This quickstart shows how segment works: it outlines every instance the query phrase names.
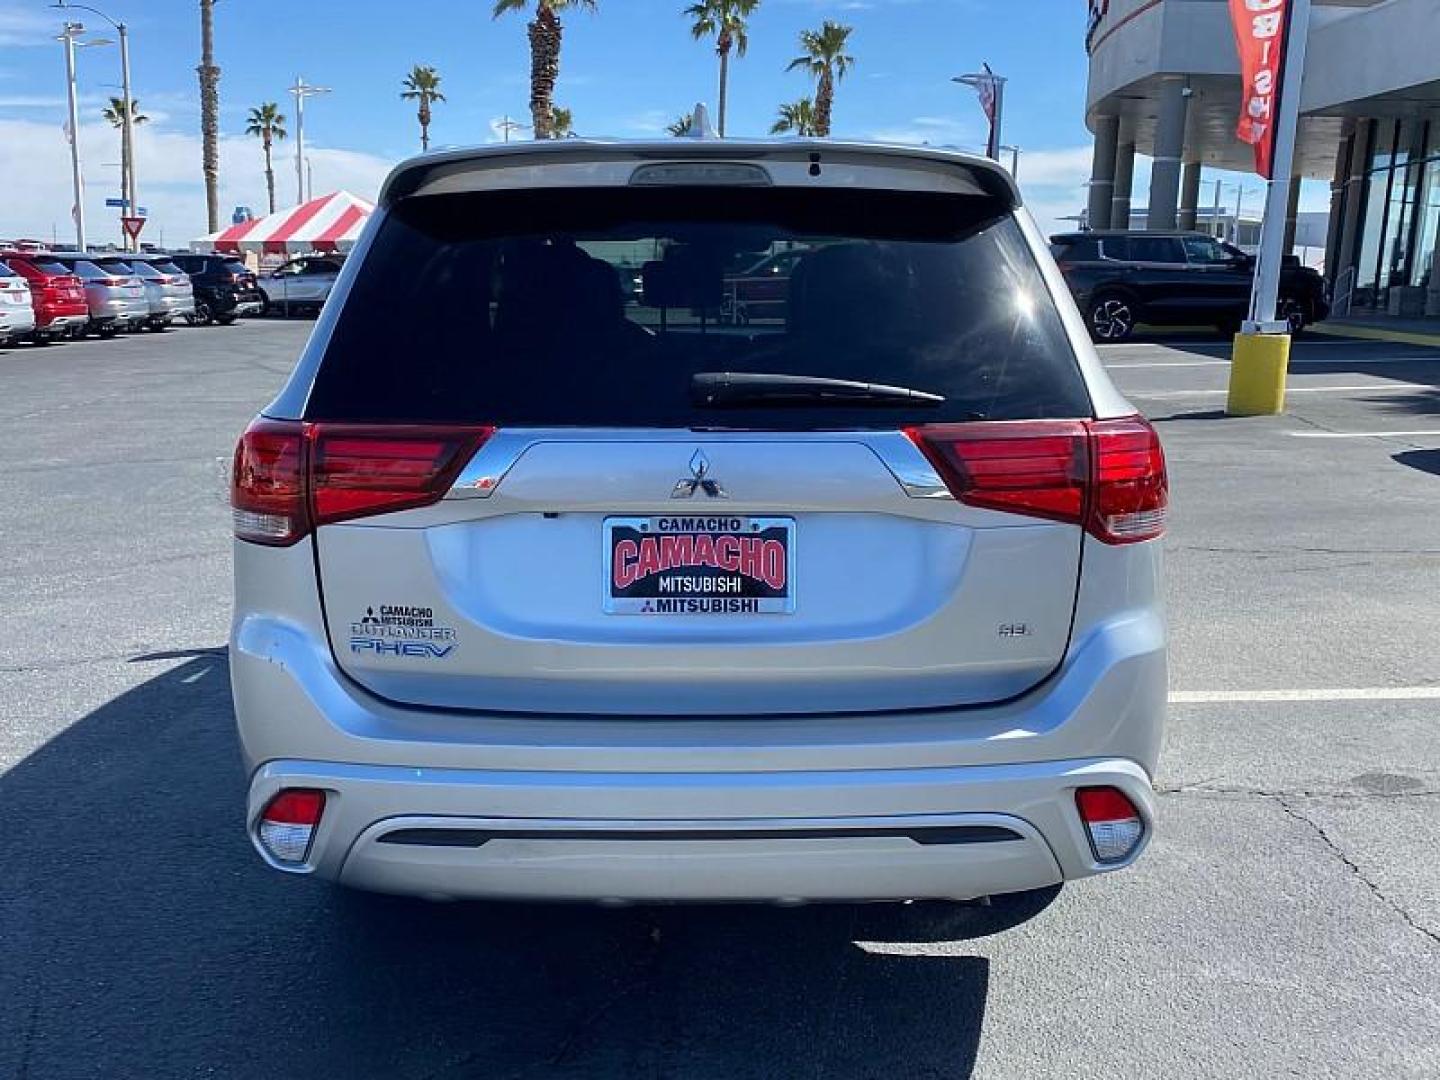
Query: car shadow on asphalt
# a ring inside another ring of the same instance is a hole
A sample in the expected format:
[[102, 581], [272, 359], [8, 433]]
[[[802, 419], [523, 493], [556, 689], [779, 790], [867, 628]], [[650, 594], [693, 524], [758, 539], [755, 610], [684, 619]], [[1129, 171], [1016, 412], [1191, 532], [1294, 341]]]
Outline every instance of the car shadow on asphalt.
[[242, 833], [244, 779], [234, 735], [224, 656], [198, 649], [195, 656], [95, 710], [0, 778], [0, 1075], [27, 1077], [137, 1076], [482, 1077], [654, 1075], [717, 1078], [821, 1076], [969, 1076], [976, 1060], [990, 977], [988, 960], [967, 952], [964, 941], [1000, 932], [1041, 913], [1059, 889], [993, 905], [739, 906], [604, 909], [587, 905], [447, 904], [359, 894], [264, 869]]

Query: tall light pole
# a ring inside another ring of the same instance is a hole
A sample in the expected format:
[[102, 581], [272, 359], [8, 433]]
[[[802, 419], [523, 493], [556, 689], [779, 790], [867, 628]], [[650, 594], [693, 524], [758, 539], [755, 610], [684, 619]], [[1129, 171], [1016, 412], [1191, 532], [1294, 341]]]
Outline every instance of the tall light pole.
[[303, 114], [305, 98], [331, 92], [330, 88], [308, 84], [304, 80], [303, 76], [297, 76], [295, 84], [287, 90], [295, 97], [295, 112], [296, 118], [295, 133], [297, 190], [297, 203], [307, 202], [306, 185], [306, 172], [304, 151]]
[[978, 95], [982, 108], [990, 122], [990, 128], [986, 156], [998, 161], [1001, 147], [1004, 84], [1007, 78], [995, 75], [985, 63], [982, 72], [953, 77], [951, 81], [972, 87]]
[[84, 186], [78, 139], [79, 118], [78, 111], [75, 60], [75, 48], [110, 44], [106, 39], [77, 40], [86, 31], [82, 23], [67, 21], [56, 40], [63, 44], [65, 53], [68, 101], [68, 132], [71, 151], [74, 206], [72, 215], [75, 225], [77, 250], [84, 251], [86, 247], [86, 236], [84, 202]]
[[1014, 145], [1003, 145], [998, 148], [1002, 151], [1008, 151], [1011, 155], [1011, 165], [1010, 170], [1012, 174], [1012, 179], [1018, 181], [1018, 165], [1021, 152], [1021, 147]]
[[492, 125], [502, 131], [503, 141], [508, 144], [512, 132], [528, 129], [531, 126], [520, 122], [512, 120], [507, 114], [498, 122]]
[[[112, 25], [117, 32], [119, 38], [124, 108], [122, 119], [122, 157], [124, 165], [122, 180], [122, 196], [126, 203], [125, 212], [132, 216], [138, 216], [135, 177], [135, 161], [133, 137], [133, 100], [130, 75], [129, 42], [127, 25], [92, 7], [56, 0], [51, 7], [63, 10], [81, 10], [96, 15]], [[132, 240], [125, 232], [127, 249], [138, 250], [138, 236]], [[93, 41], [87, 44], [98, 44]]]

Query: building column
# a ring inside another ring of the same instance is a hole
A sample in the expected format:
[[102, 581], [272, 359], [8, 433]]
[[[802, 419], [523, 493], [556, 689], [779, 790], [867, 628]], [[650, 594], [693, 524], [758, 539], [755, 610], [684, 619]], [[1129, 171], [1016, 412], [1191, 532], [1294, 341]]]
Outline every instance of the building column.
[[1197, 215], [1202, 166], [1198, 160], [1184, 162], [1181, 181], [1178, 223], [1177, 228], [1184, 230], [1194, 230], [1197, 225]]
[[1171, 230], [1176, 228], [1181, 165], [1187, 117], [1188, 91], [1183, 76], [1169, 76], [1162, 79], [1149, 192], [1147, 230]]
[[1298, 175], [1294, 175], [1290, 182], [1286, 207], [1286, 212], [1282, 250], [1282, 254], [1293, 254], [1294, 250], [1298, 216], [1298, 206], [1301, 190], [1301, 184], [1302, 178]]
[[[1371, 145], [1374, 138], [1375, 120], [1361, 120], [1355, 129], [1343, 202], [1343, 217], [1340, 224], [1337, 253], [1333, 266], [1327, 260], [1326, 273], [1332, 285], [1337, 316], [1348, 314], [1356, 276], [1360, 237], [1359, 230], [1365, 199], [1365, 183]], [[1341, 284], [1347, 285], [1343, 291], [1338, 288]]]
[[1356, 131], [1357, 125], [1353, 119], [1345, 119], [1342, 131], [1342, 136], [1337, 146], [1335, 165], [1331, 184], [1324, 259], [1324, 275], [1333, 284], [1337, 263], [1346, 201], [1347, 181], [1350, 174], [1352, 156], [1355, 152]]
[[1087, 222], [1091, 229], [1107, 229], [1111, 227], [1112, 201], [1114, 197], [1117, 148], [1120, 124], [1119, 116], [1096, 116], [1095, 121], [1094, 146], [1088, 197]]
[[1135, 153], [1135, 145], [1132, 141], [1120, 143], [1117, 149], [1110, 227], [1116, 229], [1128, 229], [1130, 225], [1131, 197], [1133, 182], [1133, 169]]

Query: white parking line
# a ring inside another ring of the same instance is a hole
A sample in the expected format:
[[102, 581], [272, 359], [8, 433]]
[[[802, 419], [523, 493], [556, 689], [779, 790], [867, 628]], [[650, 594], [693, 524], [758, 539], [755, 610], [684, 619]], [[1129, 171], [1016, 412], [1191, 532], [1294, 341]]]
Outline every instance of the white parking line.
[[1334, 432], [1312, 431], [1291, 431], [1284, 433], [1293, 437], [1305, 438], [1328, 439], [1383, 438], [1389, 437], [1412, 438], [1440, 438], [1440, 430], [1392, 430], [1384, 431]]
[[1440, 686], [1414, 686], [1410, 687], [1393, 687], [1216, 691], [1177, 691], [1169, 693], [1169, 702], [1177, 704], [1269, 702], [1288, 702], [1436, 700], [1440, 698]]
[[[1404, 383], [1385, 383], [1364, 385], [1287, 387], [1286, 393], [1337, 393], [1348, 392], [1393, 393], [1417, 391], [1432, 391], [1440, 389], [1430, 384]], [[1229, 392], [1226, 388], [1214, 389], [1199, 389], [1152, 392], [1141, 389], [1130, 389], [1126, 392], [1140, 398], [1151, 399], [1165, 399], [1181, 397], [1214, 396], [1224, 396]]]
[[[1330, 366], [1342, 368], [1353, 366], [1408, 364], [1422, 362], [1427, 358], [1405, 357], [1385, 357], [1349, 360], [1311, 359], [1291, 357], [1291, 364], [1310, 364]], [[1212, 360], [1167, 362], [1159, 361], [1128, 363], [1103, 363], [1107, 370], [1220, 366], [1230, 367], [1231, 360]]]

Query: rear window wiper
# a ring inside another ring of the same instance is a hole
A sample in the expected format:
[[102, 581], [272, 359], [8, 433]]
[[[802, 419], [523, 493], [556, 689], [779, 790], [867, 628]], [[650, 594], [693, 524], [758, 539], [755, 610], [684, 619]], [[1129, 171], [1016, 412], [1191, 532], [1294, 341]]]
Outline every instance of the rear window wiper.
[[693, 376], [691, 382], [692, 401], [697, 407], [708, 408], [812, 406], [856, 407], [905, 405], [936, 408], [946, 402], [943, 396], [909, 388], [832, 378], [766, 373], [700, 372]]

